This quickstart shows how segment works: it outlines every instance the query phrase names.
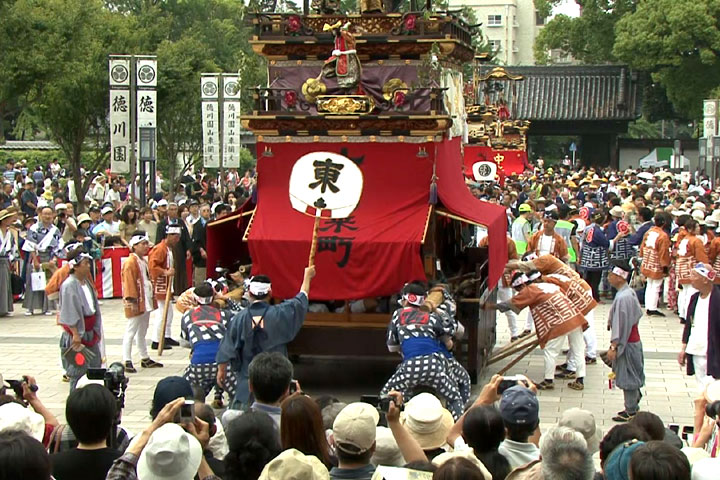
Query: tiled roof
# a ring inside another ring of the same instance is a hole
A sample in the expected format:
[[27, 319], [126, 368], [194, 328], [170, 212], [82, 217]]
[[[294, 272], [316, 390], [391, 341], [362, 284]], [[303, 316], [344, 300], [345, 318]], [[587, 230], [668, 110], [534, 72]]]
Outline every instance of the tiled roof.
[[4, 144], [0, 144], [0, 150], [58, 150], [60, 147], [54, 143], [49, 141], [8, 141]]
[[[637, 77], [626, 65], [603, 65], [601, 66], [529, 66], [505, 67], [509, 74], [522, 75], [525, 79], [516, 83], [517, 101], [517, 112], [512, 112], [515, 118], [533, 121], [624, 121], [637, 119], [641, 115], [642, 101], [642, 94]], [[482, 71], [483, 75], [495, 66], [485, 66]]]

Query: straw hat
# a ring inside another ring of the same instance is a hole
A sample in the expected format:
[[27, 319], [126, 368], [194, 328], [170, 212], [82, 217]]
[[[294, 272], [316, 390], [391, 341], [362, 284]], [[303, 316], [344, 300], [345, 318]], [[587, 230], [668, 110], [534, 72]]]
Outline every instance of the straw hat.
[[290, 449], [284, 451], [264, 466], [262, 473], [261, 473], [258, 480], [329, 480], [329, 473], [327, 469], [317, 457], [309, 455], [305, 455], [296, 449]]
[[0, 210], [0, 221], [5, 220], [3, 219], [9, 218], [17, 214], [13, 211], [9, 211], [8, 209], [2, 209], [4, 210]]
[[445, 445], [448, 434], [454, 423], [452, 415], [448, 410], [443, 407], [439, 399], [430, 393], [421, 393], [412, 398], [405, 406], [405, 411], [401, 413], [400, 421], [410, 432], [424, 450], [431, 450], [439, 448]]

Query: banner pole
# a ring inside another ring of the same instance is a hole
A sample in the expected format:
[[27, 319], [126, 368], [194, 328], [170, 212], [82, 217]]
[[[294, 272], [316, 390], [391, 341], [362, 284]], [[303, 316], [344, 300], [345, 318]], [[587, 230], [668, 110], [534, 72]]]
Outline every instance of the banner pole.
[[317, 248], [318, 232], [319, 227], [320, 217], [317, 216], [315, 217], [313, 233], [311, 244], [311, 248], [309, 256], [308, 265], [310, 267], [314, 266], [315, 256]]
[[174, 276], [169, 274], [168, 279], [167, 289], [165, 299], [161, 328], [158, 345], [158, 356], [162, 356], [163, 351], [164, 347], [165, 337], [165, 331], [167, 324], [167, 316], [170, 303], [172, 296], [172, 288]]

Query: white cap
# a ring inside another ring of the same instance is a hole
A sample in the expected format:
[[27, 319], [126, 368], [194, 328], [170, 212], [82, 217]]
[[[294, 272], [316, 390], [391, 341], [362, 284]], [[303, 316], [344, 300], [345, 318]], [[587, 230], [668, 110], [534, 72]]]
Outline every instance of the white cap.
[[157, 207], [167, 207], [168, 205], [168, 203], [166, 199], [162, 199], [156, 203]]
[[19, 404], [13, 402], [0, 406], [0, 432], [14, 430], [22, 431], [30, 435], [39, 441], [43, 440], [45, 429], [45, 422], [43, 417], [30, 409], [26, 408]]
[[65, 210], [67, 209], [67, 205], [63, 203], [59, 203], [55, 205], [55, 211]]
[[101, 210], [101, 214], [104, 215], [108, 213], [112, 213], [113, 212], [113, 208], [108, 206], [109, 207], [105, 207]]
[[336, 418], [333, 424], [333, 433], [337, 448], [352, 454], [359, 454], [367, 451], [374, 445], [376, 438], [376, 427], [379, 420], [379, 414], [376, 408], [369, 404], [361, 402], [356, 402], [350, 404], [341, 411]]
[[136, 467], [138, 478], [142, 480], [181, 480], [193, 478], [202, 460], [202, 448], [198, 440], [178, 425], [173, 423], [169, 423], [162, 426], [153, 432], [146, 446], [141, 453]]

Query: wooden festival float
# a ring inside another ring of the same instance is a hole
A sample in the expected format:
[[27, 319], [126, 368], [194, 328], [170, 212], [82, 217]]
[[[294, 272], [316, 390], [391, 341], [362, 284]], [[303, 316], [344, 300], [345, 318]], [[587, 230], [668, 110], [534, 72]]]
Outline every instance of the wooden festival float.
[[524, 80], [523, 76], [510, 74], [505, 68], [486, 64], [488, 57], [478, 55], [475, 59], [472, 83], [468, 83], [466, 90], [466, 109], [468, 125], [467, 143], [464, 149], [464, 172], [466, 177], [472, 181], [481, 182], [491, 181], [503, 184], [506, 177], [523, 172], [528, 164], [527, 153], [527, 133], [530, 126], [530, 121], [517, 119], [517, 83]]
[[[369, 13], [341, 15], [328, 3], [321, 4], [316, 14], [253, 13], [252, 49], [268, 61], [268, 86], [253, 89], [254, 111], [242, 117], [243, 125], [257, 136], [258, 194], [233, 215], [208, 225], [208, 271], [235, 261], [252, 262], [252, 273], [270, 275], [276, 299], [289, 298], [297, 293], [310, 250], [318, 271], [311, 288], [311, 310], [298, 337], [290, 344], [290, 353], [296, 355], [387, 358], [386, 329], [399, 292], [407, 281], [424, 280], [449, 284], [458, 301], [458, 317], [468, 332], [455, 353], [474, 378], [482, 369], [495, 341], [495, 313], [481, 310], [479, 304], [493, 296], [507, 259], [506, 218], [503, 208], [475, 199], [466, 188], [463, 176], [462, 134], [465, 129], [462, 64], [472, 61], [471, 28], [455, 14], [418, 11], [403, 13], [377, 13], [381, 6], [364, 5]], [[362, 191], [356, 203], [343, 198], [352, 177], [349, 161], [361, 172]], [[489, 248], [475, 248], [478, 229], [489, 234]], [[304, 174], [294, 170], [303, 161]]]

